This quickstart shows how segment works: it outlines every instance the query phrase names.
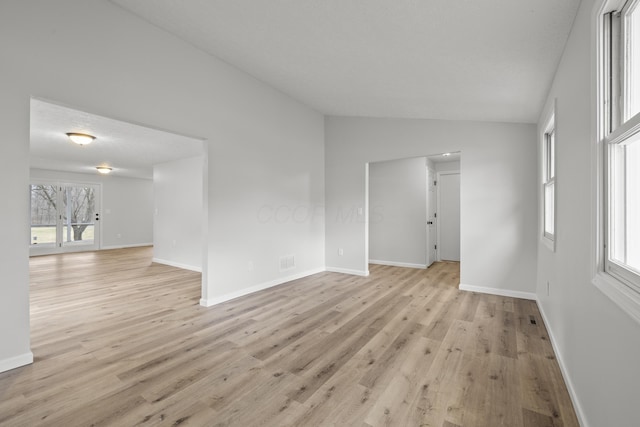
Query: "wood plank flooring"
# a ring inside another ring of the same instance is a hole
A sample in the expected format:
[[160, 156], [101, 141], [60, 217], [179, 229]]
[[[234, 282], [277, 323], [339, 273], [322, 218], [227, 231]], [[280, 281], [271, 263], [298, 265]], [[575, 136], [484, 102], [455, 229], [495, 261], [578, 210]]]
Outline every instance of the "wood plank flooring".
[[459, 267], [457, 263], [437, 263], [425, 270], [372, 265], [370, 278], [322, 273], [209, 308], [200, 307], [200, 274], [151, 262], [151, 247], [31, 258], [31, 324], [35, 364], [0, 374], [0, 426], [131, 426], [135, 425], [254, 426], [361, 426], [510, 427], [579, 426], [539, 312], [531, 301], [458, 291]]

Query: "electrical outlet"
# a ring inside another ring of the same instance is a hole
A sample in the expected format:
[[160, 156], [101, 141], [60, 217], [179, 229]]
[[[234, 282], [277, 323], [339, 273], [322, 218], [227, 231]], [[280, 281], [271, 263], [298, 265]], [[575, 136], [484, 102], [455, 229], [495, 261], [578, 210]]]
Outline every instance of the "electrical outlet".
[[250, 272], [254, 270], [254, 265], [253, 261], [248, 261], [247, 268], [248, 271]]
[[338, 254], [339, 256], [343, 256], [344, 255], [344, 251], [343, 248], [339, 248], [338, 250]]
[[117, 233], [116, 236], [116, 238], [122, 238], [122, 234], [121, 233]]

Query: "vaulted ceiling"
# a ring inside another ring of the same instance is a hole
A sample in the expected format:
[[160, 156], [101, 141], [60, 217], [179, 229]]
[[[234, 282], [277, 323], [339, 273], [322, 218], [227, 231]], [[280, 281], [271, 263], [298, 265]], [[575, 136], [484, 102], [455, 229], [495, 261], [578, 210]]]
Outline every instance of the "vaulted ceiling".
[[326, 115], [452, 119], [536, 123], [573, 22], [580, 0], [231, 0], [110, 0], [129, 11], [265, 82]]

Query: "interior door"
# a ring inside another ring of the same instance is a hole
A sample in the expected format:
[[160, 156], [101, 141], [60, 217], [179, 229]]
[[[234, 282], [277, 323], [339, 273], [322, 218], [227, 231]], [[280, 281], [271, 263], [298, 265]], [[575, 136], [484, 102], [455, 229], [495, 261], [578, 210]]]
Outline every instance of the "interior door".
[[437, 185], [438, 191], [438, 249], [439, 259], [451, 261], [460, 261], [460, 172], [440, 172]]
[[436, 201], [437, 203], [436, 190], [436, 186], [435, 182], [436, 178], [434, 171], [428, 168], [427, 171], [427, 237], [427, 261], [426, 263], [428, 268], [437, 258], [436, 249], [437, 239], [436, 214], [437, 210]]
[[96, 184], [56, 183], [32, 183], [30, 187], [31, 197], [31, 226], [30, 255], [39, 255], [65, 252], [99, 250], [99, 216], [100, 186]]

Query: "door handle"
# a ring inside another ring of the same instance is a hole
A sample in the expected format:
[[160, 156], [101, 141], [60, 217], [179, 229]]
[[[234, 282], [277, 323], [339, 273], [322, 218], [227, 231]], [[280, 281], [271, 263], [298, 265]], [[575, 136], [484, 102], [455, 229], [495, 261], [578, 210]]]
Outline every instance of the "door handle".
[[433, 222], [432, 221], [428, 221], [427, 224], [429, 225], [433, 225]]

